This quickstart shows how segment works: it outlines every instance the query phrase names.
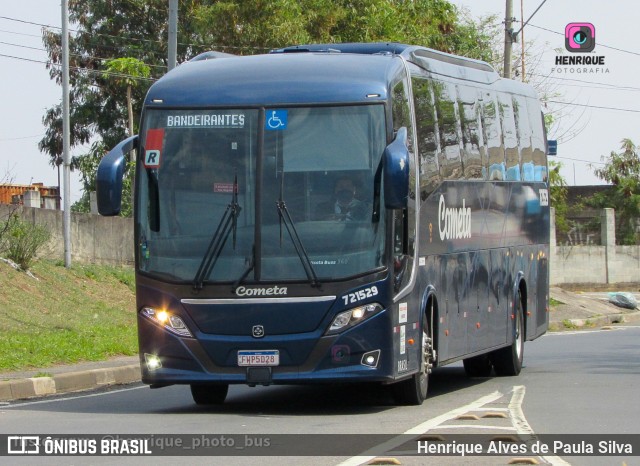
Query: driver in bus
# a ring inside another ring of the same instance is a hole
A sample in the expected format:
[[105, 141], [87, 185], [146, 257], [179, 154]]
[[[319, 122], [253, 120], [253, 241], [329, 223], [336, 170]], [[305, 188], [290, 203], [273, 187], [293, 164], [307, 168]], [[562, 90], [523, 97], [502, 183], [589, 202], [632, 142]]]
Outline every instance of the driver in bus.
[[320, 218], [328, 220], [346, 221], [355, 220], [362, 220], [366, 218], [367, 214], [367, 207], [365, 203], [356, 198], [356, 185], [353, 179], [348, 176], [343, 176], [338, 178], [334, 186], [334, 201], [321, 204], [318, 206], [318, 210]]

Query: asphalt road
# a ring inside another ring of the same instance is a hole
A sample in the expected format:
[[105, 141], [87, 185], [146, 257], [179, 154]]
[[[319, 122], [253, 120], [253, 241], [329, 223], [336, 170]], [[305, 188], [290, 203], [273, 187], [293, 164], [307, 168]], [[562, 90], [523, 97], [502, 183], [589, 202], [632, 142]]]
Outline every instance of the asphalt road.
[[[540, 434], [640, 434], [640, 327], [627, 326], [612, 330], [570, 332], [550, 334], [525, 345], [525, 366], [519, 377], [466, 378], [461, 364], [438, 369], [431, 376], [428, 400], [421, 407], [397, 407], [384, 387], [355, 386], [231, 387], [227, 401], [221, 406], [204, 409], [193, 404], [188, 387], [178, 386], [155, 390], [139, 385], [41, 400], [0, 404], [0, 434], [146, 434], [263, 435], [292, 434], [303, 443], [309, 438], [300, 434], [389, 434], [389, 439], [404, 433], [415, 437], [423, 433], [446, 436], [451, 434], [484, 433], [491, 435]], [[513, 456], [460, 458], [400, 456], [408, 447], [392, 441], [385, 456], [396, 457], [404, 464], [507, 464]], [[301, 456], [286, 461], [296, 464], [362, 464], [381, 454], [375, 453], [352, 458], [361, 452], [355, 447], [343, 454], [332, 455], [332, 445], [327, 444], [312, 453], [323, 457]], [[538, 463], [604, 465], [640, 464], [639, 450], [634, 456], [606, 457], [598, 456], [542, 455], [536, 458]], [[90, 458], [37, 458], [41, 464], [148, 464], [149, 458], [104, 457]], [[188, 459], [190, 464], [283, 464], [282, 457], [198, 457]], [[8, 464], [33, 464], [33, 459], [10, 457]], [[156, 457], [153, 463], [174, 464], [177, 458]]]

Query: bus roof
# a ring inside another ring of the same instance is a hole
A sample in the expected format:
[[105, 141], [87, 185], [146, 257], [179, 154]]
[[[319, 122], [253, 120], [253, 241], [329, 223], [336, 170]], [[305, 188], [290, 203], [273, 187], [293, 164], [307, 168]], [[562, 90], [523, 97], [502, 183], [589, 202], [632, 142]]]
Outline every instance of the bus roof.
[[386, 100], [390, 81], [402, 71], [402, 62], [393, 56], [371, 55], [349, 55], [326, 53], [290, 53], [209, 59], [184, 63], [167, 74], [152, 86], [147, 95], [146, 104], [157, 104], [175, 106], [249, 106], [311, 103], [365, 102]]
[[532, 87], [518, 82], [501, 78], [490, 65], [485, 62], [445, 53], [422, 47], [396, 43], [344, 43], [299, 45], [275, 50], [266, 55], [238, 56], [216, 52], [207, 52], [169, 72], [152, 86], [147, 95], [146, 104], [191, 107], [214, 106], [267, 106], [317, 103], [322, 104], [385, 101], [388, 95], [389, 86], [402, 70], [402, 62], [396, 57], [399, 55], [435, 76], [450, 78], [491, 86], [496, 90], [536, 97]]

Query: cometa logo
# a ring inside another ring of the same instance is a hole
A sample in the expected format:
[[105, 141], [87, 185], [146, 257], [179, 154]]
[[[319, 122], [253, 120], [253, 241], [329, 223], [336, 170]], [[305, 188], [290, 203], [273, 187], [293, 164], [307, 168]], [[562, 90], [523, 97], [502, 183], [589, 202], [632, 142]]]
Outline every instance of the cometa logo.
[[270, 288], [248, 288], [241, 286], [236, 289], [236, 295], [241, 297], [250, 296], [266, 296], [283, 295], [287, 295], [287, 288], [275, 286]]
[[439, 200], [438, 217], [438, 227], [441, 240], [471, 238], [471, 208], [465, 208], [465, 199], [462, 199], [462, 208], [447, 208], [446, 205], [444, 195], [441, 195]]

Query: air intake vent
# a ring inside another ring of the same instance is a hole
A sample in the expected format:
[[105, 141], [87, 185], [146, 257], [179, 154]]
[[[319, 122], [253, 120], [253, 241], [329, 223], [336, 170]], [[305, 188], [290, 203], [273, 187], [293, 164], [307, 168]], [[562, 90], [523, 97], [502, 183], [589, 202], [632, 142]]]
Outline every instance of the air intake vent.
[[495, 72], [494, 68], [485, 62], [447, 54], [441, 53], [433, 50], [419, 49], [412, 52], [412, 54], [418, 63], [423, 59], [429, 59], [443, 62], [457, 66], [461, 66], [487, 72]]

